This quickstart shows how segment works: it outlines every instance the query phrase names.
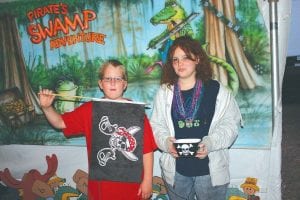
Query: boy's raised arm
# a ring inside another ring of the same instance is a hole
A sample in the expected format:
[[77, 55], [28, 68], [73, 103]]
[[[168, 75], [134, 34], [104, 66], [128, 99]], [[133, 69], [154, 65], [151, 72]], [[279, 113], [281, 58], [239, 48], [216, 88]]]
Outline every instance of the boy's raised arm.
[[52, 105], [53, 102], [55, 97], [52, 91], [47, 89], [42, 89], [39, 93], [39, 95], [40, 105], [46, 117], [49, 122], [53, 127], [58, 129], [62, 129], [66, 128], [65, 124], [60, 114], [56, 111]]

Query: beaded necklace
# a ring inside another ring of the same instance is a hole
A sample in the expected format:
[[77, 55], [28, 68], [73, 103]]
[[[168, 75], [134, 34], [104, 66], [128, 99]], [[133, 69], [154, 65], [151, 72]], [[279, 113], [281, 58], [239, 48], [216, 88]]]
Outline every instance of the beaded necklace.
[[195, 86], [193, 90], [193, 94], [191, 102], [190, 100], [190, 105], [187, 105], [185, 110], [184, 103], [184, 99], [183, 99], [181, 90], [179, 85], [178, 82], [174, 85], [174, 93], [173, 104], [173, 108], [177, 117], [180, 121], [179, 123], [183, 122], [180, 120], [184, 120], [185, 124], [188, 128], [193, 126], [192, 124], [195, 116], [199, 108], [203, 94], [202, 89], [202, 82], [201, 80], [197, 80]]

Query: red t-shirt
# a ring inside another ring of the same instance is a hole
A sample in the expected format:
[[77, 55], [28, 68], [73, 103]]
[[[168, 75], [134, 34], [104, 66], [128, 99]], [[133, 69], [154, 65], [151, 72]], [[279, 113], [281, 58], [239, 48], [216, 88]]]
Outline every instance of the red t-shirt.
[[[89, 180], [88, 187], [88, 199], [91, 200], [130, 200], [141, 199], [137, 195], [140, 184], [138, 183], [117, 182], [109, 181], [101, 181]], [[86, 142], [88, 154], [88, 159], [90, 163], [91, 148], [92, 122], [92, 102], [87, 102], [75, 109], [74, 111], [65, 113], [62, 116], [66, 127], [63, 131], [66, 137], [84, 135], [86, 138]], [[145, 154], [154, 151], [157, 147], [155, 142], [150, 124], [146, 115], [145, 114], [144, 123], [144, 146], [143, 153]]]

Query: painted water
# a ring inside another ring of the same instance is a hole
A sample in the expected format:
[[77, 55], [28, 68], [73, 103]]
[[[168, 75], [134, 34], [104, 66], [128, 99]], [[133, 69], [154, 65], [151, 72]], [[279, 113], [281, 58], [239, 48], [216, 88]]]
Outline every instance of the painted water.
[[[236, 98], [241, 110], [243, 119], [243, 127], [240, 128], [239, 136], [233, 146], [233, 148], [269, 148], [271, 140], [272, 134], [272, 126], [271, 89], [268, 87], [260, 87], [253, 90], [239, 92]], [[127, 90], [123, 96], [135, 101], [144, 102], [149, 104], [149, 109], [146, 109], [146, 113], [150, 119], [151, 116], [153, 99], [159, 86], [159, 81], [144, 81], [140, 82], [130, 83]], [[102, 93], [98, 87], [89, 89], [84, 91], [84, 96], [98, 97], [102, 97], [103, 93]], [[85, 145], [85, 137], [80, 137], [76, 138], [69, 139], [65, 145]]]

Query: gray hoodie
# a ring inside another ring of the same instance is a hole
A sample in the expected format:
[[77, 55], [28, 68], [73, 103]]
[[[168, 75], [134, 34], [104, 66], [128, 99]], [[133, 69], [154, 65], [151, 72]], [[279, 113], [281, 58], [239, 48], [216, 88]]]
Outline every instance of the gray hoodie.
[[[238, 106], [231, 92], [226, 88], [220, 84], [220, 88], [217, 97], [215, 111], [211, 124], [208, 135], [204, 137], [202, 141], [207, 147], [209, 160], [209, 168], [211, 179], [213, 186], [222, 185], [230, 182], [229, 167], [229, 158], [228, 149], [234, 142], [237, 137], [242, 117]], [[168, 138], [176, 136], [175, 135], [172, 118], [171, 117], [171, 110], [173, 95], [173, 87], [169, 88], [165, 85], [161, 85], [154, 100], [154, 106], [150, 122], [152, 127], [156, 143], [162, 152], [160, 159], [160, 164], [162, 172], [162, 176], [168, 184], [173, 185], [174, 183], [175, 169], [175, 159], [168, 152]]]

